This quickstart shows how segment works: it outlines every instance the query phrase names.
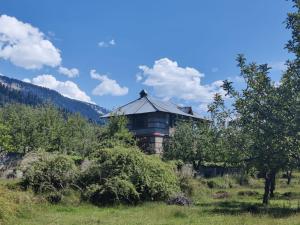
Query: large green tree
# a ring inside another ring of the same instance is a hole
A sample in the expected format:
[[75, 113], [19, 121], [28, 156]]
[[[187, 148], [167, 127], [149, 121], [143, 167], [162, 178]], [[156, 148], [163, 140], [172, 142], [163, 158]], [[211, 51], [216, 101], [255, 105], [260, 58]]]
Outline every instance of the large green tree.
[[50, 105], [42, 105], [37, 107], [33, 107], [19, 104], [11, 104], [0, 108], [0, 146], [8, 150], [26, 154], [27, 152], [34, 151], [60, 152], [72, 155], [86, 156], [92, 152], [99, 144], [98, 136], [104, 136], [102, 129], [98, 125], [90, 123], [84, 118], [78, 114], [72, 114], [64, 112]]
[[229, 97], [234, 99], [233, 109], [234, 107], [237, 117], [234, 121], [241, 136], [247, 137], [246, 145], [244, 144], [240, 154], [244, 156], [243, 161], [249, 165], [254, 167], [265, 177], [265, 189], [263, 199], [263, 204], [268, 204], [269, 198], [273, 196], [276, 174], [281, 170], [286, 170], [291, 169], [299, 165], [299, 105], [300, 81], [299, 77], [300, 71], [300, 15], [299, 10], [300, 4], [300, 0], [293, 0], [295, 12], [289, 13], [287, 20], [287, 28], [292, 29], [292, 38], [288, 43], [286, 48], [295, 55], [295, 59], [287, 61], [287, 69], [279, 85], [275, 85], [270, 78], [269, 73], [270, 69], [267, 64], [259, 65], [255, 63], [248, 64], [244, 56], [240, 54], [237, 59], [238, 65], [247, 87], [239, 91], [235, 89], [230, 81], [224, 81], [223, 87]]
[[247, 163], [255, 167], [260, 173], [264, 175], [265, 181], [265, 190], [263, 198], [263, 203], [268, 204], [270, 195], [272, 196], [275, 186], [275, 178], [277, 173], [286, 166], [289, 156], [293, 153], [294, 149], [289, 148], [285, 148], [285, 137], [284, 133], [285, 127], [285, 122], [280, 92], [278, 87], [271, 80], [269, 76], [269, 68], [266, 64], [260, 65], [253, 63], [247, 64], [246, 59], [240, 54], [237, 59], [238, 65], [241, 71], [241, 75], [244, 79], [246, 86], [243, 90], [238, 91], [233, 88], [232, 82], [224, 81], [223, 87], [228, 96], [232, 97], [235, 101], [233, 105], [238, 116], [235, 122], [237, 123], [241, 133], [247, 136], [249, 140], [247, 148], [245, 148], [247, 158], [244, 159]]
[[292, 36], [291, 40], [287, 43], [286, 48], [289, 52], [293, 54], [293, 58], [286, 63], [287, 67], [287, 71], [283, 75], [279, 89], [284, 110], [283, 110], [285, 122], [285, 128], [284, 132], [286, 139], [286, 148], [291, 148], [296, 150], [290, 155], [288, 164], [286, 168], [290, 179], [291, 175], [291, 170], [298, 167], [299, 169], [300, 161], [300, 151], [299, 147], [300, 135], [300, 72], [300, 0], [293, 0], [293, 4], [295, 11], [288, 14], [287, 18], [286, 23], [287, 28], [291, 30]]
[[214, 162], [216, 163], [222, 161], [222, 155], [220, 149], [222, 146], [222, 140], [218, 138], [217, 134], [215, 132], [212, 128], [210, 123], [205, 122], [185, 121], [181, 121], [176, 124], [176, 128], [173, 134], [169, 138], [165, 140], [164, 145], [164, 149], [163, 158], [171, 160], [181, 160], [185, 163], [192, 164], [194, 169], [198, 170], [199, 168], [207, 163]]

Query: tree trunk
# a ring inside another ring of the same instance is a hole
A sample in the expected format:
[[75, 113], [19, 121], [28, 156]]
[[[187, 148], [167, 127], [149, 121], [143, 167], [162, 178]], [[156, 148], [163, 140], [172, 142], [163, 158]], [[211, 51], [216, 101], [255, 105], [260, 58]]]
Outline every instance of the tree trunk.
[[269, 173], [266, 173], [265, 176], [265, 184], [264, 191], [263, 200], [263, 204], [268, 205], [269, 201], [270, 194], [271, 178]]
[[287, 184], [290, 185], [292, 177], [292, 171], [290, 170], [291, 171], [287, 171]]
[[275, 184], [276, 186], [275, 180], [276, 182], [276, 174], [275, 172], [271, 172], [270, 177], [271, 181], [270, 188], [270, 198], [274, 198]]

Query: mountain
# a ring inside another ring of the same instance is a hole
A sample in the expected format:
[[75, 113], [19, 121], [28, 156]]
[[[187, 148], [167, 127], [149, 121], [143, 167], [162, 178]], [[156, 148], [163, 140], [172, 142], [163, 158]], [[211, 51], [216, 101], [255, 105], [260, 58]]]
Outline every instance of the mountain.
[[56, 91], [46, 88], [35, 85], [15, 79], [0, 75], [0, 105], [3, 105], [7, 103], [20, 103], [30, 105], [36, 105], [50, 103], [60, 108], [69, 112], [75, 113], [77, 112], [88, 119], [96, 122], [100, 122], [100, 116], [109, 112], [110, 111], [106, 109], [97, 105], [68, 98], [60, 94]]

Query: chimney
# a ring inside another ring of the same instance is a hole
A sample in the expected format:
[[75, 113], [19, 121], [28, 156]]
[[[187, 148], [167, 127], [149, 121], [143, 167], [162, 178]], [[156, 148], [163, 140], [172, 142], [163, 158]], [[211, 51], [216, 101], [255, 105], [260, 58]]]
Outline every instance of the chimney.
[[139, 93], [140, 97], [141, 98], [146, 97], [148, 95], [146, 91], [144, 89]]

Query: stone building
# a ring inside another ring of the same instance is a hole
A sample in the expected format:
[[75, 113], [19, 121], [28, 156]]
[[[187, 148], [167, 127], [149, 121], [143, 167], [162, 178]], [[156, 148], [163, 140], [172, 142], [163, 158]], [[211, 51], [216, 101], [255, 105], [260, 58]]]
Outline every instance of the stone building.
[[139, 146], [146, 151], [150, 153], [155, 153], [160, 154], [163, 150], [163, 140], [174, 132], [174, 129], [176, 121], [181, 120], [206, 121], [193, 111], [191, 107], [181, 107], [171, 102], [168, 102], [155, 99], [149, 96], [145, 90], [141, 90], [139, 98], [129, 103], [118, 108], [112, 112], [101, 117], [104, 118], [108, 118], [113, 115], [125, 115], [128, 119], [128, 129], [137, 137]]

